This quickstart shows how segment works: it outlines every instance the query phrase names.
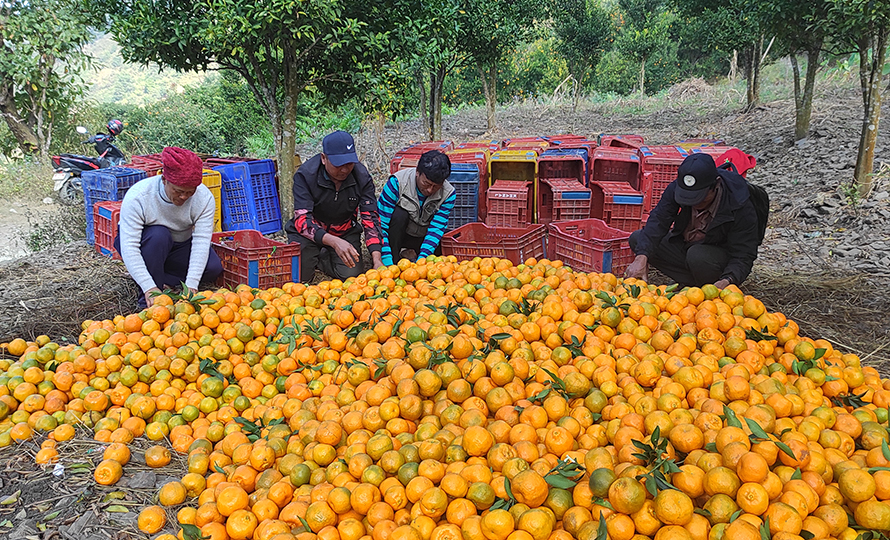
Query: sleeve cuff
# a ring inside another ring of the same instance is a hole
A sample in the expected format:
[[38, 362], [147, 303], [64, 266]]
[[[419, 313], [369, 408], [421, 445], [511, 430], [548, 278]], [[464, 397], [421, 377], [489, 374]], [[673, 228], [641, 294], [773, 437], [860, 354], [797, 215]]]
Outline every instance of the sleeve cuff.
[[322, 229], [320, 229], [315, 232], [313, 239], [317, 244], [322, 245], [323, 245], [323, 239], [326, 233], [327, 232]]

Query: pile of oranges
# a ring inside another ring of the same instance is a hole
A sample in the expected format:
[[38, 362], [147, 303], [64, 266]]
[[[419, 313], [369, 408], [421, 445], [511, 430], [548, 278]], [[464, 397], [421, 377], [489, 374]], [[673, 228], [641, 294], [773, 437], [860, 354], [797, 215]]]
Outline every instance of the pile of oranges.
[[[799, 336], [797, 324], [732, 286], [720, 291], [712, 285], [676, 291], [610, 275], [577, 273], [555, 261], [457, 260], [436, 257], [368, 272], [354, 279], [258, 290], [243, 286], [185, 298], [162, 294], [145, 312], [85, 323], [78, 345], [59, 346], [47, 337], [4, 344], [14, 361], [0, 359], [0, 447], [45, 434], [39, 464], [58, 461], [57, 447], [73, 437], [75, 424], [92, 428], [96, 440], [107, 445], [94, 479], [103, 486], [119, 481], [131, 456], [128, 443], [141, 436], [160, 443], [144, 452], [148, 466], [166, 467], [173, 451], [187, 454], [188, 474], [160, 488], [157, 504], [139, 513], [139, 529], [160, 539], [351, 540], [652, 540], [856, 539], [864, 531], [890, 531], [890, 435], [887, 428], [890, 382], [826, 341]], [[177, 523], [166, 522], [168, 508], [178, 506]]]

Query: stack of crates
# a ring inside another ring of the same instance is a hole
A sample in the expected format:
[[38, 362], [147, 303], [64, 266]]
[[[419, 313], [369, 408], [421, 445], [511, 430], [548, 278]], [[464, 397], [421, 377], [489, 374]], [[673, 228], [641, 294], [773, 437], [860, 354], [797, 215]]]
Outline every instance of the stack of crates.
[[601, 147], [606, 147], [632, 149], [637, 149], [645, 144], [642, 136], [633, 134], [615, 135], [600, 134], [598, 138], [598, 145]]
[[534, 210], [531, 198], [529, 194], [529, 183], [525, 181], [509, 180], [497, 180], [489, 188], [487, 192], [487, 211], [485, 223], [492, 227], [506, 227], [511, 228], [524, 227], [531, 223]]
[[81, 176], [84, 193], [86, 221], [86, 241], [91, 245], [95, 245], [94, 216], [95, 203], [106, 201], [122, 201], [128, 189], [147, 176], [146, 172], [141, 170], [122, 167], [113, 167], [90, 171], [84, 171]]
[[222, 199], [221, 189], [222, 183], [221, 174], [217, 171], [205, 169], [204, 168], [202, 182], [211, 192], [215, 200], [215, 204], [214, 225], [213, 232], [218, 232], [222, 231], [222, 221], [221, 217]]
[[502, 145], [500, 141], [496, 140], [476, 140], [458, 144], [455, 146], [454, 150], [483, 150], [489, 153], [498, 151], [502, 149]]
[[457, 149], [447, 152], [453, 168], [455, 164], [471, 164], [477, 167], [478, 173], [478, 186], [476, 190], [477, 204], [477, 221], [484, 221], [486, 214], [486, 203], [487, 189], [489, 185], [488, 168], [489, 153], [484, 149], [476, 149], [476, 150], [456, 148]]
[[546, 150], [539, 158], [539, 178], [575, 178], [585, 186], [589, 185], [589, 154], [587, 148], [566, 148], [560, 147]]
[[541, 140], [537, 141], [529, 141], [517, 140], [505, 144], [505, 150], [518, 150], [531, 151], [540, 154], [549, 148], [550, 144], [546, 141]]
[[645, 196], [644, 212], [651, 212], [659, 202], [666, 187], [677, 178], [678, 168], [689, 154], [682, 148], [675, 146], [643, 146], [640, 150], [642, 157], [642, 173], [641, 190]]
[[280, 231], [282, 227], [282, 219], [275, 176], [275, 165], [270, 159], [220, 165], [214, 168], [221, 176], [222, 186], [221, 208], [222, 212], [222, 230], [227, 231], [253, 229], [265, 235]]
[[591, 182], [626, 182], [636, 189], [640, 189], [641, 161], [638, 149], [628, 149], [608, 147], [599, 147], [593, 153], [591, 168]]
[[136, 169], [145, 171], [148, 176], [154, 176], [161, 173], [163, 168], [162, 159], [160, 154], [153, 154], [149, 155], [135, 155], [131, 157], [130, 162], [123, 166], [129, 168]]
[[454, 187], [456, 197], [454, 206], [449, 216], [446, 230], [452, 230], [466, 224], [478, 221], [480, 175], [480, 171], [476, 164], [470, 163], [452, 163], [450, 176], [447, 181]]
[[[538, 192], [537, 188], [538, 170], [537, 154], [533, 151], [504, 150], [492, 154], [488, 164], [489, 170], [489, 194], [486, 198], [487, 204], [487, 216], [493, 212], [497, 214], [504, 211], [504, 207], [495, 202], [497, 209], [493, 210], [492, 203], [491, 191], [499, 181], [519, 182], [525, 185], [526, 201], [528, 205], [528, 213], [520, 217], [514, 213], [510, 223], [535, 223], [534, 204]], [[505, 188], [503, 184], [495, 199], [501, 198], [504, 191], [517, 193], [516, 188], [511, 185]], [[485, 221], [488, 223], [488, 216]]]
[[591, 190], [583, 186], [576, 178], [541, 178], [539, 186], [539, 194], [537, 214], [539, 224], [547, 224], [553, 222], [590, 218], [591, 198]]
[[121, 260], [121, 256], [114, 247], [114, 241], [118, 233], [119, 220], [121, 204], [121, 201], [104, 201], [95, 203], [94, 210], [94, 226], [95, 248], [98, 253], [116, 260]]
[[393, 174], [399, 170], [406, 168], [416, 167], [420, 156], [430, 150], [438, 150], [443, 152], [447, 152], [454, 149], [454, 144], [450, 141], [429, 141], [431, 142], [418, 143], [405, 148], [397, 152], [391, 161], [390, 166], [390, 174]]
[[608, 225], [613, 228], [628, 232], [632, 232], [641, 228], [642, 217], [644, 210], [644, 197], [642, 193], [633, 189], [627, 182], [595, 182], [591, 187], [591, 196], [590, 217], [602, 220]]

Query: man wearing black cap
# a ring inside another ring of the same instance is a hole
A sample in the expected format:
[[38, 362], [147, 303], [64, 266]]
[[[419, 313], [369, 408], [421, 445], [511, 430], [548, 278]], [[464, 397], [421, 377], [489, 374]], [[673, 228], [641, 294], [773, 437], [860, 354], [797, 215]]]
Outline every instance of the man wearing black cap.
[[698, 286], [711, 283], [722, 289], [731, 284], [740, 285], [750, 274], [761, 241], [756, 210], [750, 196], [747, 181], [737, 173], [723, 169], [718, 169], [712, 157], [702, 153], [694, 153], [684, 160], [678, 171], [678, 178], [666, 188], [657, 206], [651, 213], [645, 227], [631, 234], [629, 243], [636, 256], [626, 271], [626, 276], [647, 279], [649, 263], [682, 286]]
[[294, 176], [293, 190], [294, 204], [294, 219], [287, 222], [285, 228], [290, 242], [301, 244], [301, 280], [312, 281], [316, 266], [326, 275], [338, 279], [359, 276], [364, 270], [361, 260], [361, 236], [364, 231], [366, 245], [371, 255], [374, 268], [382, 267], [380, 225], [374, 184], [366, 167], [358, 161], [353, 136], [343, 131], [337, 131], [326, 136], [323, 140], [321, 153], [314, 156], [300, 166]]

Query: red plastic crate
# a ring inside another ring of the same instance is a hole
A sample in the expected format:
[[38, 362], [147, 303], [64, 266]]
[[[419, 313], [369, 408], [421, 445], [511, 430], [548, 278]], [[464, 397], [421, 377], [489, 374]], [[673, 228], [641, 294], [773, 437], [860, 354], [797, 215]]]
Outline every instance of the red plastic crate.
[[419, 162], [420, 155], [407, 155], [402, 157], [399, 162], [397, 170], [401, 170], [409, 168], [416, 168]]
[[532, 257], [540, 259], [546, 254], [547, 229], [546, 225], [531, 225], [517, 228], [491, 227], [481, 223], [471, 223], [444, 234], [441, 242], [443, 255], [453, 255], [460, 260], [470, 260], [476, 257], [488, 258], [493, 257], [508, 259], [515, 265], [520, 264]]
[[600, 219], [613, 228], [631, 232], [639, 229], [644, 208], [644, 195], [624, 182], [597, 182], [591, 185], [591, 198], [590, 217]]
[[505, 150], [523, 150], [535, 152], [536, 154], [540, 154], [550, 146], [548, 142], [544, 141], [539, 141], [535, 142], [531, 141], [521, 141], [517, 142], [506, 143]]
[[638, 151], [625, 149], [600, 147], [595, 150], [592, 157], [591, 174], [591, 182], [626, 182], [636, 189], [640, 187], [641, 161]]
[[585, 219], [590, 217], [590, 207], [591, 189], [584, 187], [576, 178], [551, 178], [541, 180], [538, 197], [538, 223], [545, 224], [552, 222]]
[[599, 146], [604, 147], [623, 148], [636, 149], [645, 144], [642, 136], [633, 134], [611, 135], [601, 134], [599, 140]]
[[538, 158], [538, 178], [542, 181], [549, 178], [554, 178], [563, 179], [567, 178], [576, 180], [582, 184], [586, 184], [585, 172], [586, 166], [584, 158], [579, 155], [543, 155]]
[[99, 253], [115, 260], [121, 260], [121, 256], [114, 247], [114, 241], [118, 233], [118, 229], [121, 204], [121, 201], [104, 201], [95, 203], [93, 216], [94, 218], [95, 249]]
[[150, 176], [154, 176], [158, 174], [162, 171], [163, 167], [160, 154], [153, 154], [151, 155], [136, 155], [131, 157], [130, 161], [131, 162], [123, 166], [144, 171]]
[[642, 156], [642, 179], [639, 190], [643, 192], [645, 198], [644, 205], [644, 211], [651, 211], [657, 204], [667, 186], [676, 179], [679, 167], [688, 155], [684, 149], [676, 146], [644, 146], [639, 149]]
[[524, 227], [529, 224], [530, 218], [533, 214], [532, 202], [529, 196], [529, 183], [522, 181], [515, 181], [497, 180], [487, 191], [487, 214], [484, 223], [494, 227]]
[[246, 284], [251, 287], [264, 289], [279, 287], [289, 282], [300, 282], [300, 244], [287, 244], [268, 239], [257, 230], [240, 230], [236, 231], [214, 233], [212, 237], [212, 246], [222, 263], [223, 273], [218, 281], [218, 285], [233, 288], [240, 284]]
[[576, 271], [610, 273], [620, 277], [635, 257], [628, 244], [630, 233], [609, 227], [604, 221], [596, 219], [581, 220], [552, 223], [548, 225], [548, 257], [553, 260], [560, 260]]

